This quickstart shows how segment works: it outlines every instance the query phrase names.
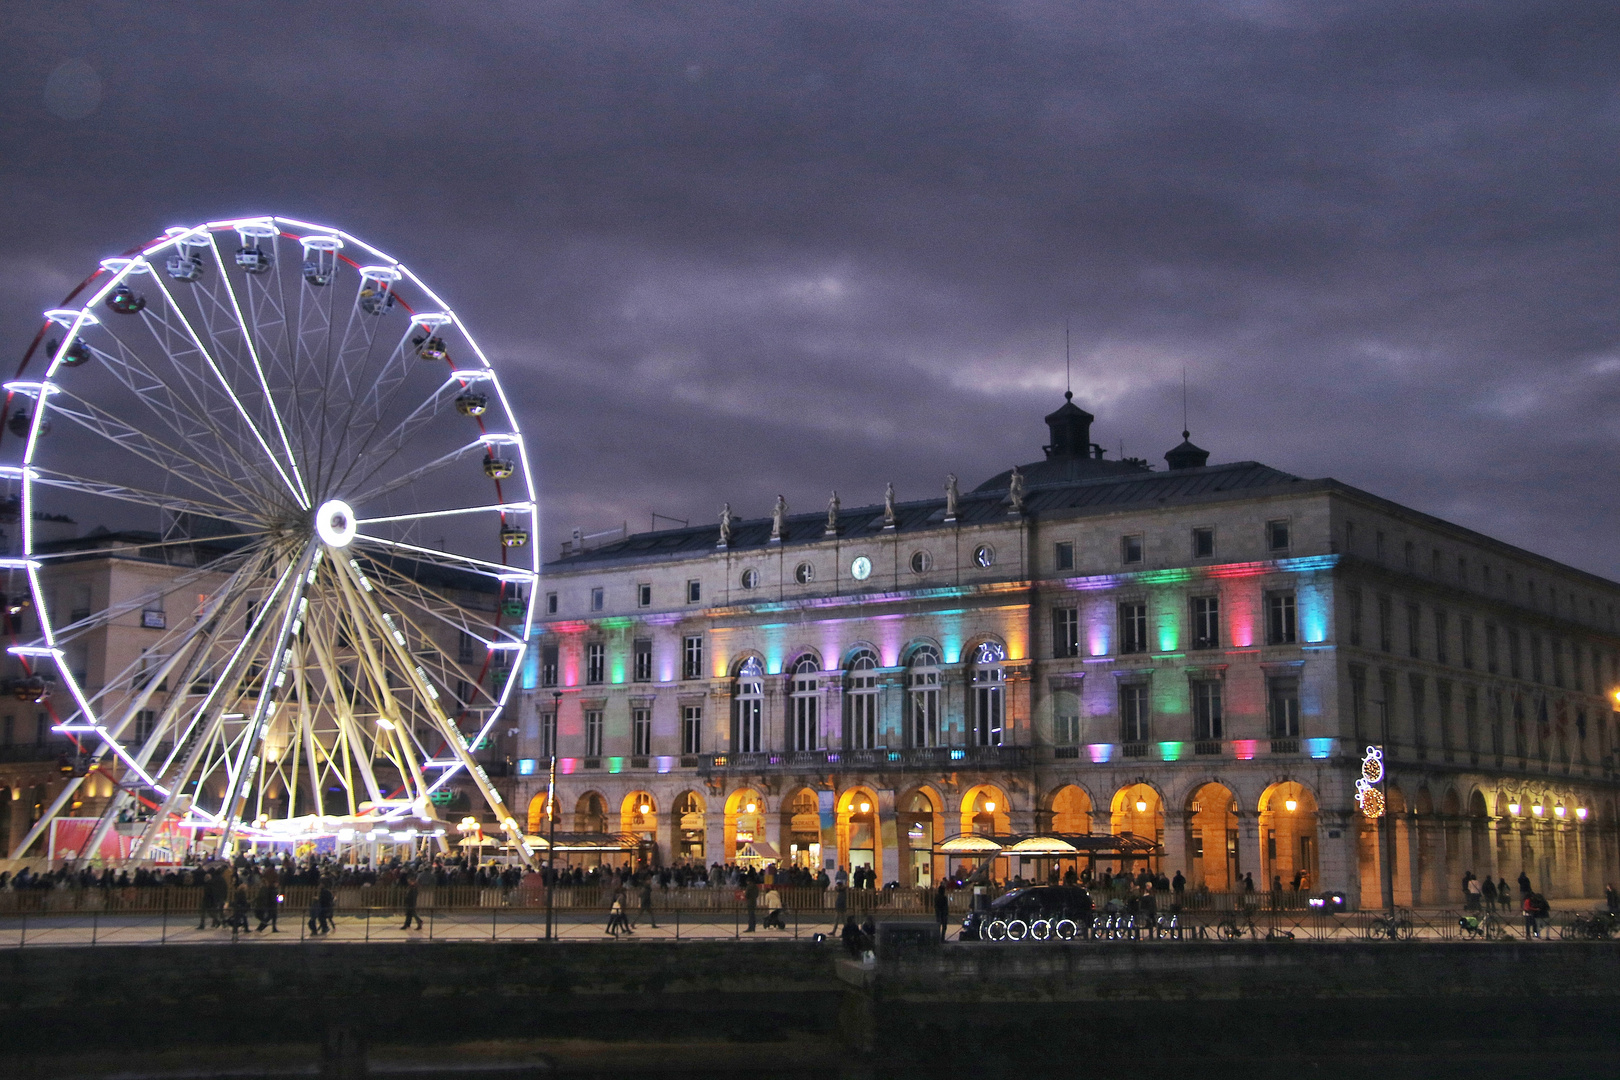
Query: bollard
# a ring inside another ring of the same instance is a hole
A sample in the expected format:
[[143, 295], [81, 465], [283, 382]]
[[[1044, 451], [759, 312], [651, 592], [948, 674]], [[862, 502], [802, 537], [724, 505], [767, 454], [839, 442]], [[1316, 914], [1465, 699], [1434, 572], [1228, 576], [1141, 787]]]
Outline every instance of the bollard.
[[94, 911], [92, 915], [92, 939], [91, 944], [95, 945], [97, 941], [99, 921], [99, 911]]

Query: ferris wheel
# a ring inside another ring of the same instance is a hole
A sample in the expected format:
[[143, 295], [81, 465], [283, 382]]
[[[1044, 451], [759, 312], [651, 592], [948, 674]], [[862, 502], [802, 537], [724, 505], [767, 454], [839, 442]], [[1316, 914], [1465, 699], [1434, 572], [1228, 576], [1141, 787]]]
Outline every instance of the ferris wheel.
[[[82, 750], [70, 782], [15, 851], [20, 856], [57, 815], [68, 816], [87, 775], [116, 787], [82, 850], [95, 854], [116, 826], [134, 860], [173, 851], [178, 843], [223, 854], [238, 844], [445, 836], [438, 808], [470, 780], [526, 862], [534, 854], [474, 752], [491, 738], [518, 682], [532, 618], [537, 565], [535, 486], [520, 428], [497, 374], [458, 316], [406, 266], [344, 231], [268, 216], [180, 227], [125, 257], [107, 260], [81, 291], [84, 304], [45, 312], [47, 351], [7, 391], [0, 474], [21, 538], [1, 562], [14, 696], [44, 711]], [[98, 559], [120, 560], [123, 570], [105, 597], [68, 582]], [[104, 527], [66, 543], [59, 535], [66, 521]]]

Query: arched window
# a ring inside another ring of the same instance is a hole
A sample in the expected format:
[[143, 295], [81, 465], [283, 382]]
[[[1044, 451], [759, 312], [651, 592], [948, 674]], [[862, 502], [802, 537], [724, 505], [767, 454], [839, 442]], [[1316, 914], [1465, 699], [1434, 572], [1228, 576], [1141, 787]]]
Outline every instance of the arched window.
[[734, 719], [732, 745], [737, 753], [754, 753], [763, 750], [762, 734], [763, 670], [758, 658], [748, 657], [738, 669], [733, 700]]
[[974, 654], [971, 676], [973, 711], [972, 717], [974, 744], [980, 746], [1001, 746], [1003, 737], [1004, 699], [1004, 673], [1001, 665], [1005, 658], [1005, 651], [1001, 645], [990, 641], [978, 646]]
[[940, 745], [939, 705], [940, 655], [932, 646], [922, 646], [912, 654], [907, 673], [907, 728], [909, 745], [916, 747], [932, 747]]
[[862, 649], [851, 658], [847, 665], [845, 705], [845, 746], [851, 749], [875, 749], [878, 745], [878, 697], [876, 669], [879, 665], [877, 656], [869, 650]]
[[817, 674], [820, 667], [812, 656], [804, 656], [795, 663], [789, 685], [789, 713], [788, 748], [793, 751], [817, 750], [819, 742], [819, 699]]

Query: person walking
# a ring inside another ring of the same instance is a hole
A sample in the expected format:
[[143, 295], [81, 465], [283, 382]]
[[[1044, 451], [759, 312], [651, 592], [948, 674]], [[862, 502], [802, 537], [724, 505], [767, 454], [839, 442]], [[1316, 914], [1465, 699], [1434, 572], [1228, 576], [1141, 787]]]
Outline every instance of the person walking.
[[757, 882], [750, 878], [743, 890], [747, 914], [748, 924], [744, 932], [755, 932], [759, 889]]
[[[213, 870], [207, 870], [202, 880], [199, 893], [199, 923], [197, 929], [201, 930], [205, 929], [209, 918], [215, 914], [214, 892], [216, 887], [216, 876]], [[212, 925], [216, 928], [220, 925], [216, 916]]]
[[335, 921], [335, 896], [329, 881], [323, 879], [317, 894], [319, 933], [329, 933], [334, 929]]
[[[274, 927], [277, 919], [277, 898], [274, 884], [267, 875], [261, 878], [256, 894], [254, 906], [259, 922], [254, 932], [262, 932], [268, 927]], [[279, 932], [278, 928], [273, 932]]]
[[1539, 938], [1539, 929], [1537, 925], [1538, 911], [1533, 894], [1526, 893], [1521, 902], [1522, 913], [1524, 921], [1525, 939], [1530, 941], [1533, 937]]
[[1467, 909], [1474, 912], [1479, 912], [1482, 908], [1483, 891], [1480, 880], [1470, 871], [1466, 876], [1465, 884], [1466, 902]]
[[246, 930], [248, 926], [248, 915], [251, 903], [246, 884], [239, 881], [235, 888], [231, 900], [231, 910], [229, 920], [233, 942], [237, 940], [240, 932]]
[[605, 933], [615, 938], [619, 937], [619, 927], [623, 917], [623, 906], [619, 891], [615, 889], [610, 901], [609, 916], [605, 928]]
[[639, 891], [640, 895], [639, 918], [647, 920], [653, 929], [657, 929], [656, 917], [653, 906], [653, 900], [652, 881], [650, 875], [643, 880]]
[[1490, 876], [1486, 874], [1481, 887], [1481, 893], [1486, 911], [1493, 913], [1497, 910], [1497, 891], [1495, 883]]
[[404, 922], [402, 926], [402, 931], [407, 931], [411, 929], [413, 921], [417, 930], [423, 929], [423, 924], [420, 918], [418, 906], [420, 889], [415, 879], [411, 879], [407, 886], [404, 899]]
[[939, 928], [941, 942], [946, 941], [948, 936], [949, 908], [949, 897], [943, 879], [935, 892], [934, 899], [934, 912]]

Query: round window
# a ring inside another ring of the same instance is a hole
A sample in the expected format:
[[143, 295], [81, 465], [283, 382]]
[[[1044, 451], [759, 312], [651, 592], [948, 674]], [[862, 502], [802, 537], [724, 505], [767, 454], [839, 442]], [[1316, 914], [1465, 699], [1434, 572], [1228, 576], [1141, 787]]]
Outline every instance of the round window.
[[910, 560], [910, 564], [912, 571], [919, 574], [927, 571], [932, 568], [933, 562], [930, 552], [920, 550], [913, 553]]
[[976, 565], [987, 568], [993, 565], [995, 561], [995, 551], [990, 545], [980, 545], [975, 549], [973, 558]]
[[872, 565], [870, 559], [864, 555], [853, 560], [851, 567], [851, 575], [855, 580], [864, 581], [871, 575]]
[[751, 568], [743, 571], [740, 579], [742, 588], [750, 590], [756, 588], [759, 582], [759, 574], [757, 570]]
[[795, 580], [802, 585], [811, 582], [814, 578], [814, 571], [813, 567], [809, 562], [799, 563], [794, 572]]

